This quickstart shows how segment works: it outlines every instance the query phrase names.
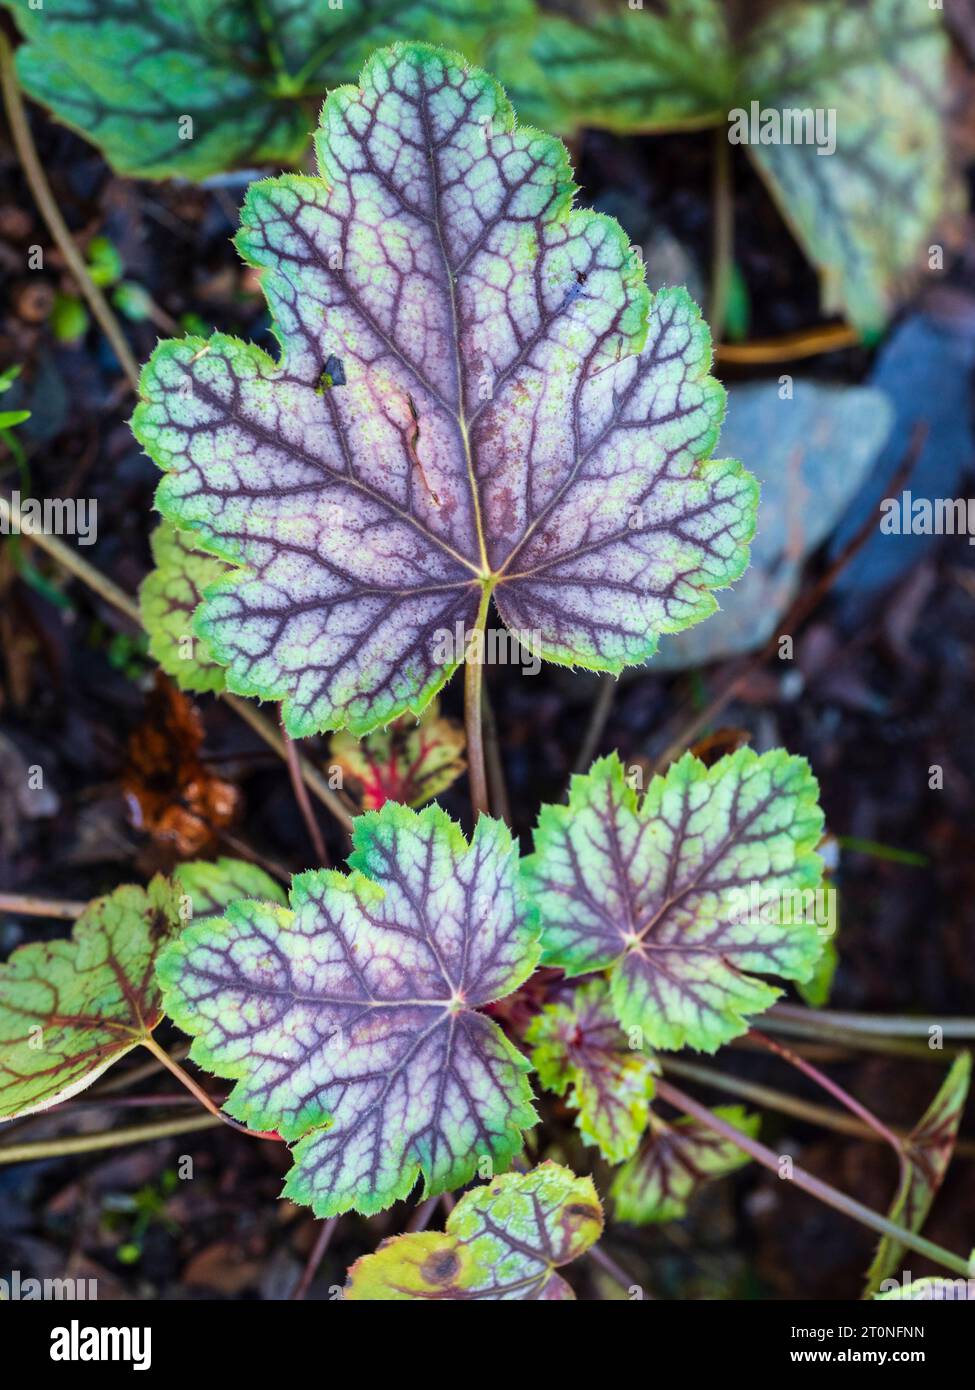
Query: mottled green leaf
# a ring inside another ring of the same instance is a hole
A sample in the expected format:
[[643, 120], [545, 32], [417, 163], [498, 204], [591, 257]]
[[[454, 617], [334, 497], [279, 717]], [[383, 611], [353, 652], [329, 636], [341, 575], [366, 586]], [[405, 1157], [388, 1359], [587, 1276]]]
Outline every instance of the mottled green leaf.
[[[906, 1141], [906, 1163], [899, 1188], [889, 1214], [891, 1220], [915, 1233], [920, 1232], [947, 1171], [954, 1149], [971, 1082], [971, 1054], [965, 1053], [957, 1057], [932, 1103]], [[865, 1296], [872, 1296], [896, 1273], [907, 1248], [891, 1237], [883, 1236], [868, 1274]]]
[[226, 335], [162, 343], [144, 370], [134, 432], [166, 473], [156, 498], [163, 515], [241, 569], [209, 591], [195, 622], [237, 694], [280, 700], [287, 729], [296, 736], [345, 726], [360, 735], [428, 702], [465, 657], [465, 638], [489, 600], [531, 653], [552, 661], [614, 672], [652, 656], [660, 636], [706, 618], [716, 606], [712, 590], [733, 582], [745, 567], [758, 490], [738, 463], [712, 460], [725, 394], [709, 375], [711, 341], [697, 309], [681, 289], [649, 296], [637, 255], [614, 220], [570, 207], [574, 185], [561, 143], [520, 127], [498, 84], [454, 55], [422, 45], [399, 45], [373, 55], [357, 89], [342, 88], [328, 97], [316, 140], [322, 178], [287, 177], [251, 185], [237, 246], [262, 275], [283, 352], [280, 362]]
[[331, 765], [339, 768], [343, 776], [343, 785], [362, 810], [377, 810], [390, 799], [415, 808], [433, 799], [453, 783], [465, 770], [464, 750], [466, 741], [463, 726], [457, 722], [440, 716], [438, 702], [434, 700], [418, 719], [409, 715], [402, 716], [385, 729], [378, 729], [359, 740], [345, 730], [334, 734], [330, 740]]
[[17, 54], [17, 70], [26, 91], [100, 147], [118, 172], [145, 177], [203, 177], [226, 170], [263, 164], [294, 165], [301, 160], [326, 90], [355, 77], [368, 53], [391, 40], [415, 38], [456, 46], [474, 60], [482, 59], [491, 36], [502, 31], [514, 35], [532, 8], [527, 0], [341, 0], [150, 0], [47, 0], [42, 6], [27, 0], [0, 0], [15, 16], [27, 42]]
[[[667, 1122], [651, 1112], [649, 1131], [637, 1154], [618, 1171], [611, 1188], [616, 1219], [638, 1225], [679, 1219], [685, 1215], [689, 1202], [706, 1182], [729, 1174], [749, 1162], [748, 1154], [692, 1117]], [[713, 1113], [750, 1138], [757, 1138], [760, 1126], [760, 1115], [750, 1115], [740, 1106], [718, 1107]]]
[[200, 860], [182, 864], [174, 871], [174, 880], [179, 888], [190, 900], [190, 915], [196, 923], [206, 917], [219, 916], [232, 903], [241, 899], [258, 899], [283, 906], [287, 905], [287, 894], [271, 876], [256, 864], [241, 860], [222, 857], [215, 861]]
[[91, 903], [75, 924], [70, 938], [22, 945], [0, 969], [0, 1120], [49, 1108], [86, 1088], [110, 1065], [145, 1040], [163, 1017], [160, 997], [153, 973], [157, 954], [179, 925], [179, 897], [172, 884], [157, 876], [146, 889], [126, 885]]
[[574, 1299], [573, 1290], [556, 1270], [577, 1258], [598, 1240], [603, 1228], [603, 1212], [591, 1179], [576, 1177], [566, 1168], [547, 1161], [528, 1173], [503, 1176], [465, 1194], [448, 1217], [445, 1231], [402, 1235], [385, 1241], [375, 1253], [360, 1258], [349, 1270], [344, 1298], [355, 1301], [429, 1300], [525, 1300], [558, 1301]]
[[632, 1155], [646, 1126], [656, 1064], [646, 1052], [632, 1047], [616, 1020], [605, 979], [597, 978], [561, 992], [530, 1024], [524, 1040], [532, 1046], [531, 1059], [543, 1086], [560, 1096], [568, 1095], [568, 1104], [578, 1111], [577, 1124], [586, 1142], [597, 1145], [608, 1162], [618, 1163]]
[[752, 973], [809, 979], [821, 950], [815, 891], [821, 882], [822, 861], [815, 851], [824, 824], [807, 761], [776, 749], [760, 756], [744, 748], [708, 768], [689, 753], [651, 782], [642, 800], [629, 784], [616, 754], [597, 761], [587, 775], [573, 777], [568, 806], [543, 806], [535, 834], [535, 853], [522, 864], [527, 890], [541, 911], [543, 962], [576, 975], [609, 967], [613, 1007], [624, 1028], [642, 1028], [645, 1045], [674, 1050], [686, 1045], [709, 1053], [747, 1030], [749, 1017], [767, 1008], [781, 992]]
[[[515, 39], [496, 51], [495, 64], [525, 116], [561, 133], [592, 124], [623, 132], [727, 125], [733, 112], [776, 112], [749, 140], [748, 150], [778, 206], [822, 276], [825, 309], [841, 307], [864, 332], [882, 327], [908, 273], [919, 270], [922, 248], [945, 200], [947, 160], [943, 123], [948, 45], [938, 10], [920, 0], [787, 0], [746, 19], [725, 0], [669, 0], [637, 10], [612, 0], [540, 0], [545, 15], [530, 48]], [[819, 136], [804, 123], [819, 111], [823, 122]], [[793, 111], [804, 121], [794, 142], [791, 137]], [[827, 122], [834, 111], [835, 150]], [[771, 142], [777, 120], [781, 139]]]
[[294, 877], [289, 910], [267, 902], [235, 901], [222, 917], [192, 925], [158, 962], [168, 1014], [195, 1039], [189, 1056], [207, 1070], [237, 1081], [225, 1109], [252, 1128], [277, 1131], [296, 1147], [284, 1194], [326, 1216], [352, 1208], [370, 1214], [409, 1194], [422, 1172], [425, 1196], [465, 1184], [484, 1164], [503, 1169], [522, 1148], [521, 1130], [535, 1122], [527, 1062], [480, 1007], [515, 990], [534, 970], [539, 951], [532, 911], [518, 893], [516, 846], [502, 823], [481, 816], [470, 844], [439, 806], [416, 812], [391, 802], [355, 820], [350, 874], [319, 870]]
[[149, 636], [149, 653], [185, 692], [219, 692], [225, 688], [224, 669], [212, 660], [205, 640], [197, 636], [192, 627], [193, 615], [201, 603], [205, 589], [227, 575], [228, 567], [223, 561], [194, 549], [192, 537], [163, 521], [152, 534], [151, 545], [155, 566], [139, 588], [139, 605], [143, 624]]

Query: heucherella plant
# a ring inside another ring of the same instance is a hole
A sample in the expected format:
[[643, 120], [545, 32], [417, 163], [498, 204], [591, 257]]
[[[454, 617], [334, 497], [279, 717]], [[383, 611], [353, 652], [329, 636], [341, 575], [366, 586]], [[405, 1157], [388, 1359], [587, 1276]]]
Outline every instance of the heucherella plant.
[[[681, 1220], [703, 1184], [755, 1160], [781, 1176], [781, 1157], [759, 1141], [759, 1116], [740, 1105], [709, 1109], [674, 1084], [685, 1076], [749, 1100], [740, 1077], [701, 1067], [684, 1052], [711, 1054], [746, 1035], [817, 1080], [898, 1152], [901, 1186], [886, 1218], [792, 1165], [790, 1180], [883, 1236], [868, 1287], [882, 1290], [907, 1249], [965, 1275], [969, 1264], [920, 1233], [954, 1148], [971, 1069], [959, 1056], [921, 1124], [904, 1140], [772, 1035], [817, 1015], [778, 1004], [785, 985], [828, 987], [821, 969], [833, 915], [821, 915], [823, 814], [810, 765], [781, 749], [736, 751], [709, 765], [689, 751], [647, 782], [614, 752], [573, 779], [566, 802], [540, 807], [532, 852], [523, 855], [486, 773], [478, 647], [491, 608], [536, 658], [613, 674], [652, 658], [660, 637], [704, 620], [747, 564], [758, 486], [738, 461], [714, 459], [724, 409], [705, 324], [685, 289], [649, 293], [637, 254], [613, 219], [578, 208], [565, 147], [544, 132], [520, 124], [497, 82], [450, 50], [409, 42], [374, 52], [356, 85], [329, 93], [315, 138], [319, 172], [255, 181], [245, 199], [237, 248], [261, 274], [280, 355], [221, 334], [161, 342], [144, 370], [133, 430], [161, 469], [152, 572], [139, 593], [152, 655], [187, 690], [278, 701], [296, 790], [302, 769], [289, 738], [328, 732], [352, 846], [346, 870], [318, 865], [295, 875], [237, 860], [193, 861], [141, 888], [125, 886], [83, 910], [70, 940], [22, 947], [0, 970], [0, 1113], [12, 1119], [70, 1098], [142, 1044], [211, 1112], [245, 1135], [288, 1146], [282, 1194], [322, 1218], [369, 1217], [419, 1197], [409, 1228], [352, 1263], [341, 1297], [355, 1300], [568, 1300], [588, 1260], [632, 1297], [643, 1295], [601, 1246], [604, 1191], [618, 1223]], [[242, 4], [143, 7], [119, 1], [99, 48], [198, 26], [229, 66], [256, 11], [284, 21], [259, 35], [283, 89], [326, 79], [332, 48], [296, 70], [295, 49], [322, 15], [312, 6]], [[249, 113], [236, 138], [293, 148], [253, 95], [256, 69], [242, 65]], [[200, 1084], [154, 1036], [164, 1017], [191, 1039], [189, 1062], [218, 1080]], [[441, 714], [435, 695], [463, 663], [466, 734]], [[435, 802], [466, 770], [473, 816], [466, 830]], [[90, 23], [95, 0], [71, 0], [52, 20], [52, 36]], [[131, 93], [122, 82], [101, 131], [109, 148]], [[401, 6], [404, 16], [453, 15], [449, 3]], [[169, 168], [170, 147], [146, 145], [146, 167]], [[60, 48], [65, 101], [74, 54]], [[195, 169], [215, 167], [216, 136]], [[814, 1113], [787, 1096], [787, 1114]]]
[[235, 565], [233, 574], [206, 589], [194, 623], [234, 693], [281, 701], [285, 726], [294, 737], [344, 726], [359, 735], [427, 703], [464, 659], [464, 649], [444, 655], [437, 633], [483, 631], [490, 603], [533, 653], [549, 661], [615, 672], [653, 656], [660, 635], [701, 620], [717, 607], [712, 591], [741, 574], [755, 522], [757, 487], [738, 462], [713, 461], [725, 394], [711, 377], [708, 330], [683, 289], [649, 295], [638, 257], [613, 219], [571, 207], [575, 191], [563, 145], [535, 130], [521, 128], [494, 80], [431, 46], [382, 49], [365, 65], [360, 86], [330, 93], [316, 137], [320, 177], [285, 176], [251, 185], [236, 245], [261, 278], [283, 350], [280, 360], [224, 335], [162, 343], [145, 369], [133, 429], [165, 473], [156, 504], [198, 547]]

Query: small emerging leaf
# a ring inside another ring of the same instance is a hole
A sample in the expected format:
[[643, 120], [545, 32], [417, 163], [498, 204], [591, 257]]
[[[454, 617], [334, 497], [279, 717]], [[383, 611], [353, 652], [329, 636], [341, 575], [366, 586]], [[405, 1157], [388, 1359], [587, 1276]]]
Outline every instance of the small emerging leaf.
[[211, 659], [206, 643], [193, 630], [192, 619], [203, 598], [204, 590], [226, 576], [228, 568], [225, 563], [194, 548], [191, 537], [164, 521], [152, 532], [151, 545], [155, 567], [140, 585], [139, 602], [143, 624], [149, 636], [149, 652], [167, 674], [175, 680], [182, 690], [200, 693], [223, 691], [225, 683], [224, 669]]
[[[970, 1086], [972, 1063], [971, 1054], [963, 1053], [957, 1057], [932, 1103], [906, 1141], [907, 1162], [900, 1186], [889, 1214], [891, 1220], [915, 1233], [920, 1232], [947, 1171], [955, 1145]], [[871, 1296], [898, 1270], [906, 1248], [892, 1237], [883, 1236], [867, 1276], [866, 1297]]]
[[102, 1072], [149, 1036], [162, 1018], [161, 1000], [154, 976], [155, 956], [179, 926], [178, 895], [170, 883], [158, 876], [146, 888], [126, 885], [91, 903], [75, 924], [70, 938], [21, 946], [0, 969], [0, 1121], [53, 1106], [89, 1086]]
[[[704, 1183], [735, 1171], [749, 1161], [747, 1154], [694, 1118], [688, 1117], [667, 1123], [654, 1114], [651, 1118], [651, 1128], [639, 1151], [616, 1175], [611, 1190], [617, 1219], [639, 1225], [680, 1219], [686, 1214], [688, 1203]], [[714, 1113], [745, 1135], [756, 1138], [760, 1127], [760, 1116], [748, 1114], [741, 1106], [718, 1107]]]
[[615, 220], [570, 206], [575, 192], [565, 149], [558, 141], [519, 126], [499, 84], [452, 53], [410, 43], [374, 53], [355, 88], [334, 89], [325, 103], [316, 140], [320, 177], [285, 176], [251, 185], [236, 245], [249, 264], [259, 268], [282, 350], [280, 360], [223, 334], [163, 342], [144, 369], [133, 432], [166, 474], [156, 495], [160, 511], [205, 549], [239, 567], [207, 593], [194, 621], [237, 694], [281, 701], [285, 726], [294, 737], [342, 727], [361, 735], [427, 703], [468, 655], [467, 638], [489, 600], [529, 653], [557, 663], [617, 672], [652, 656], [661, 634], [685, 628], [715, 611], [714, 594], [743, 573], [755, 519], [757, 485], [737, 462], [712, 460], [724, 407], [724, 391], [710, 376], [710, 334], [684, 290], [650, 296], [638, 255]]
[[597, 978], [563, 992], [531, 1022], [524, 1039], [534, 1046], [530, 1056], [543, 1086], [560, 1096], [568, 1095], [568, 1104], [578, 1111], [577, 1123], [585, 1141], [597, 1145], [607, 1161], [617, 1164], [632, 1154], [647, 1123], [657, 1064], [645, 1052], [631, 1048], [614, 1015], [605, 978]]
[[587, 775], [574, 777], [568, 806], [543, 806], [535, 834], [535, 852], [522, 864], [528, 893], [541, 911], [543, 963], [563, 968], [571, 976], [609, 968], [613, 1006], [622, 1026], [641, 1029], [646, 1046], [676, 1050], [686, 1045], [709, 1053], [747, 1030], [749, 1017], [767, 1008], [781, 992], [751, 972], [808, 980], [823, 948], [813, 911], [824, 865], [816, 852], [824, 820], [817, 802], [818, 788], [805, 760], [776, 749], [759, 756], [746, 747], [708, 768], [689, 753], [652, 781], [642, 801], [627, 782], [625, 769], [615, 754], [597, 761]]
[[375, 1253], [362, 1257], [350, 1268], [343, 1298], [354, 1301], [428, 1300], [522, 1300], [557, 1301], [574, 1299], [575, 1294], [556, 1269], [577, 1258], [598, 1240], [603, 1228], [603, 1212], [591, 1179], [577, 1177], [565, 1168], [547, 1161], [528, 1173], [503, 1176], [465, 1194], [446, 1220], [446, 1231], [406, 1234], [384, 1242]]
[[192, 920], [198, 922], [207, 917], [218, 916], [233, 902], [244, 898], [259, 899], [283, 906], [287, 906], [287, 895], [281, 886], [259, 866], [243, 860], [222, 857], [215, 861], [196, 861], [179, 865], [173, 876], [178, 887], [190, 898]]
[[168, 1014], [195, 1039], [189, 1056], [208, 1070], [237, 1081], [225, 1109], [252, 1128], [277, 1131], [296, 1146], [284, 1194], [326, 1216], [353, 1208], [369, 1215], [408, 1195], [422, 1173], [425, 1196], [463, 1185], [486, 1163], [503, 1169], [522, 1148], [521, 1130], [535, 1122], [526, 1060], [479, 1008], [513, 991], [532, 973], [538, 958], [537, 925], [518, 891], [516, 847], [504, 825], [482, 815], [470, 843], [439, 806], [418, 813], [389, 802], [354, 821], [351, 874], [315, 870], [294, 877], [290, 910], [265, 902], [234, 902], [222, 917], [192, 925], [158, 962]]
[[418, 720], [410, 715], [402, 716], [385, 729], [380, 729], [359, 739], [345, 731], [333, 734], [330, 741], [331, 761], [353, 785], [346, 787], [363, 811], [376, 810], [388, 801], [396, 801], [416, 808], [435, 798], [455, 781], [465, 769], [465, 736], [463, 726], [455, 721], [441, 717], [435, 700]]

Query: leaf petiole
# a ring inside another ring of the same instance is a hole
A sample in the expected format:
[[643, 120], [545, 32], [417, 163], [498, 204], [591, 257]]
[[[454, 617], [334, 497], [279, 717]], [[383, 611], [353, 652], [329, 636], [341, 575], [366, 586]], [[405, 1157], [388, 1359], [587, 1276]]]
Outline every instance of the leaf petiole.
[[140, 1040], [149, 1052], [179, 1080], [210, 1114], [237, 1131], [250, 1137], [283, 1142], [278, 1134], [268, 1131], [258, 1131], [249, 1129], [221, 1110], [204, 1089], [193, 1080], [176, 1061], [172, 1059], [150, 1033]]
[[[966, 1260], [883, 1216], [793, 1164], [788, 1180], [804, 1191], [845, 1215], [882, 1235], [890, 1237], [918, 1253], [967, 1278], [970, 1271]], [[782, 1176], [781, 1156], [737, 1130], [707, 1108], [664, 1080], [658, 1080], [657, 1096], [694, 1118], [746, 1153], [777, 1176]]]
[[883, 1122], [845, 1090], [811, 1063], [783, 1045], [752, 1028], [749, 1035], [770, 1051], [797, 1069], [823, 1089], [871, 1129], [892, 1148], [897, 1156], [901, 1181], [907, 1172], [907, 1161], [903, 1143]]
[[470, 793], [475, 820], [482, 814], [491, 814], [486, 771], [482, 704], [484, 636], [491, 595], [491, 587], [485, 583], [474, 628], [468, 637], [464, 668], [464, 701]]

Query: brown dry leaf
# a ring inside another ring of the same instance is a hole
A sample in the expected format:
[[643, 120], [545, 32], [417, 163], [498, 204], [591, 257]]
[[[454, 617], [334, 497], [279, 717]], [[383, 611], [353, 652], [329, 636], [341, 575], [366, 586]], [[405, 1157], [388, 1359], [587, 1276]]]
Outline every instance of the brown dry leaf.
[[196, 855], [212, 843], [218, 830], [233, 822], [241, 800], [238, 788], [216, 776], [199, 758], [204, 732], [199, 711], [162, 672], [157, 672], [154, 689], [148, 698], [146, 717], [129, 738], [127, 763], [122, 782], [132, 826], [150, 834], [155, 840], [171, 845], [181, 858]]

